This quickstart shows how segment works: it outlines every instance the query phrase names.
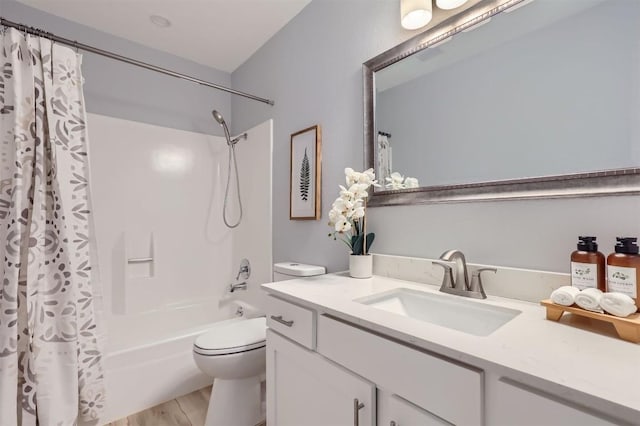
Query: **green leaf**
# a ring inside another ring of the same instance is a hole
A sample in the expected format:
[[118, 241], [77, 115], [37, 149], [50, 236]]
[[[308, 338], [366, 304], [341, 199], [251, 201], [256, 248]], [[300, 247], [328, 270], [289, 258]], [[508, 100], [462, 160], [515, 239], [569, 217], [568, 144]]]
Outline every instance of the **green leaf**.
[[375, 237], [375, 233], [368, 233], [367, 236], [366, 243], [367, 241], [366, 248], [366, 253], [368, 254], [371, 246], [374, 241]]
[[310, 183], [310, 169], [309, 160], [307, 154], [307, 149], [305, 148], [304, 156], [302, 160], [302, 163], [300, 171], [300, 196], [303, 201], [308, 201], [308, 195]]
[[[356, 236], [352, 236], [352, 254], [357, 255], [361, 255], [365, 254], [363, 250], [364, 242], [364, 236], [365, 235], [361, 234]], [[367, 247], [366, 253], [369, 253], [369, 250], [375, 238], [375, 233], [367, 233], [366, 249]]]
[[359, 234], [361, 235], [356, 235], [352, 236], [352, 254], [357, 255], [362, 255], [363, 253], [363, 238], [364, 238], [363, 234]]

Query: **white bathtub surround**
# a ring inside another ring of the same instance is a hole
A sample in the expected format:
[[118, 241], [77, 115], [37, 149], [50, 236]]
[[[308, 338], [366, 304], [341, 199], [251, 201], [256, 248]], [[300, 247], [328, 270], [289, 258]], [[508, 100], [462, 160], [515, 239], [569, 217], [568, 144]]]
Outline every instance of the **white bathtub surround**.
[[92, 271], [95, 261], [91, 247], [93, 236], [87, 153], [86, 116], [82, 88], [83, 79], [80, 68], [82, 57], [72, 50], [40, 37], [26, 36], [14, 28], [0, 31], [0, 59], [3, 64], [0, 128], [0, 183], [0, 257], [4, 261], [0, 302], [0, 423], [9, 425], [74, 424], [79, 420], [97, 421], [103, 413], [104, 403], [102, 324], [98, 321], [97, 278]]
[[[441, 280], [436, 276], [426, 279], [431, 285], [374, 275], [371, 279], [355, 280], [341, 273], [262, 285], [280, 304], [273, 304], [289, 316], [305, 313], [309, 318], [307, 327], [273, 329], [302, 345], [310, 344], [310, 348], [343, 365], [349, 370], [376, 383], [381, 392], [392, 391], [411, 400], [414, 373], [402, 369], [408, 358], [393, 359], [398, 353], [394, 348], [400, 343], [404, 352], [410, 348], [419, 354], [415, 356], [444, 359], [470, 373], [481, 372], [484, 379], [474, 384], [485, 410], [476, 411], [486, 424], [513, 424], [514, 410], [535, 407], [529, 414], [543, 416], [555, 409], [572, 419], [585, 418], [596, 424], [635, 424], [640, 415], [640, 400], [637, 396], [637, 384], [640, 380], [640, 369], [636, 368], [640, 353], [640, 346], [618, 339], [610, 330], [594, 329], [592, 325], [573, 318], [564, 318], [558, 323], [546, 320], [544, 308], [535, 303], [497, 297], [486, 287], [488, 299], [469, 302], [521, 311], [517, 316], [487, 336], [477, 336], [393, 313], [360, 303], [353, 300], [403, 287], [448, 298], [460, 297], [437, 292]], [[348, 330], [368, 340], [374, 336], [380, 341], [367, 357], [356, 356], [352, 363], [344, 353], [353, 353], [365, 341], [342, 336], [341, 345], [328, 345], [338, 328]], [[539, 285], [538, 273], [526, 271], [518, 275], [513, 270], [513, 275], [521, 281], [516, 286]], [[371, 367], [379, 364], [369, 360], [374, 354], [389, 356], [384, 371]], [[401, 272], [408, 258], [400, 258], [400, 264], [393, 265], [387, 256], [387, 268]], [[415, 385], [425, 393], [425, 384], [442, 376], [427, 371], [431, 378]], [[278, 343], [273, 356], [286, 358], [289, 351]], [[426, 272], [423, 264], [417, 263], [416, 272], [424, 279]], [[391, 389], [397, 381], [393, 377], [404, 377], [396, 390]], [[455, 399], [459, 411], [446, 409], [451, 416], [462, 415]], [[596, 373], [587, 376], [583, 373], [595, 369]], [[510, 418], [512, 422], [500, 423], [503, 418]], [[512, 407], [504, 401], [513, 401]], [[281, 304], [289, 305], [288, 311]]]
[[[92, 184], [100, 271], [103, 279], [106, 317], [108, 328], [107, 362], [107, 412], [104, 421], [119, 419], [211, 384], [212, 379], [197, 368], [192, 357], [192, 342], [215, 323], [233, 318], [237, 308], [231, 301], [242, 298], [259, 307], [260, 295], [259, 284], [271, 280], [271, 170], [272, 123], [268, 121], [248, 131], [248, 138], [237, 143], [236, 151], [244, 211], [243, 223], [233, 231], [226, 228], [222, 220], [222, 208], [227, 172], [227, 146], [224, 138], [91, 114], [87, 123], [95, 137], [91, 142]], [[252, 269], [247, 291], [228, 292], [242, 258], [249, 258]], [[141, 263], [132, 263], [131, 259], [142, 259]]]

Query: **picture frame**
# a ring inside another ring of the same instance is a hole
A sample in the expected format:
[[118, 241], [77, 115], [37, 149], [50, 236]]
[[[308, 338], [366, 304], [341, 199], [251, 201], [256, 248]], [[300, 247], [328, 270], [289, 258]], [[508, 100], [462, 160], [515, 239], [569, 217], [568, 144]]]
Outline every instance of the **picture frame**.
[[320, 125], [315, 125], [291, 134], [290, 161], [290, 220], [318, 220], [321, 216], [321, 130]]

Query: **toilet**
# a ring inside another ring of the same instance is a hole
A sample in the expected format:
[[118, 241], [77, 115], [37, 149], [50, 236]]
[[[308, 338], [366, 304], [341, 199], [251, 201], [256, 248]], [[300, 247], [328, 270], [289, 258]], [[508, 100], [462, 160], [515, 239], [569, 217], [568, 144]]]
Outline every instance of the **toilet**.
[[[200, 370], [215, 379], [204, 426], [254, 426], [264, 421], [265, 415], [262, 403], [263, 399], [261, 384], [265, 374], [266, 356], [266, 317], [248, 319], [244, 318], [227, 320], [215, 324], [205, 333], [197, 337], [193, 346], [193, 356], [196, 364]], [[325, 267], [291, 262], [282, 262], [273, 265], [273, 281], [277, 281], [326, 274]]]
[[201, 371], [215, 379], [206, 417], [205, 426], [253, 426], [265, 420], [261, 402], [261, 381], [265, 372], [266, 348], [266, 318], [260, 317], [249, 319], [234, 319], [217, 323], [205, 333], [196, 338], [193, 347], [193, 356], [196, 364]]
[[322, 275], [326, 273], [325, 267], [321, 266], [305, 264], [293, 262], [282, 262], [273, 264], [273, 282], [288, 280], [298, 278]]

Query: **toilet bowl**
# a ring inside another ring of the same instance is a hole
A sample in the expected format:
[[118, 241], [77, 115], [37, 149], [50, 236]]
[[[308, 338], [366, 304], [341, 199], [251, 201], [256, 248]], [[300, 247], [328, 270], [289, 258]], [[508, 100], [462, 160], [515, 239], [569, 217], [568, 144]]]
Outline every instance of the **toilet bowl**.
[[196, 338], [193, 347], [193, 355], [196, 364], [202, 372], [214, 378], [214, 383], [204, 426], [254, 426], [264, 420], [264, 412], [262, 408], [261, 379], [265, 372], [266, 346], [266, 318], [261, 318], [229, 320], [216, 324], [207, 332]]

